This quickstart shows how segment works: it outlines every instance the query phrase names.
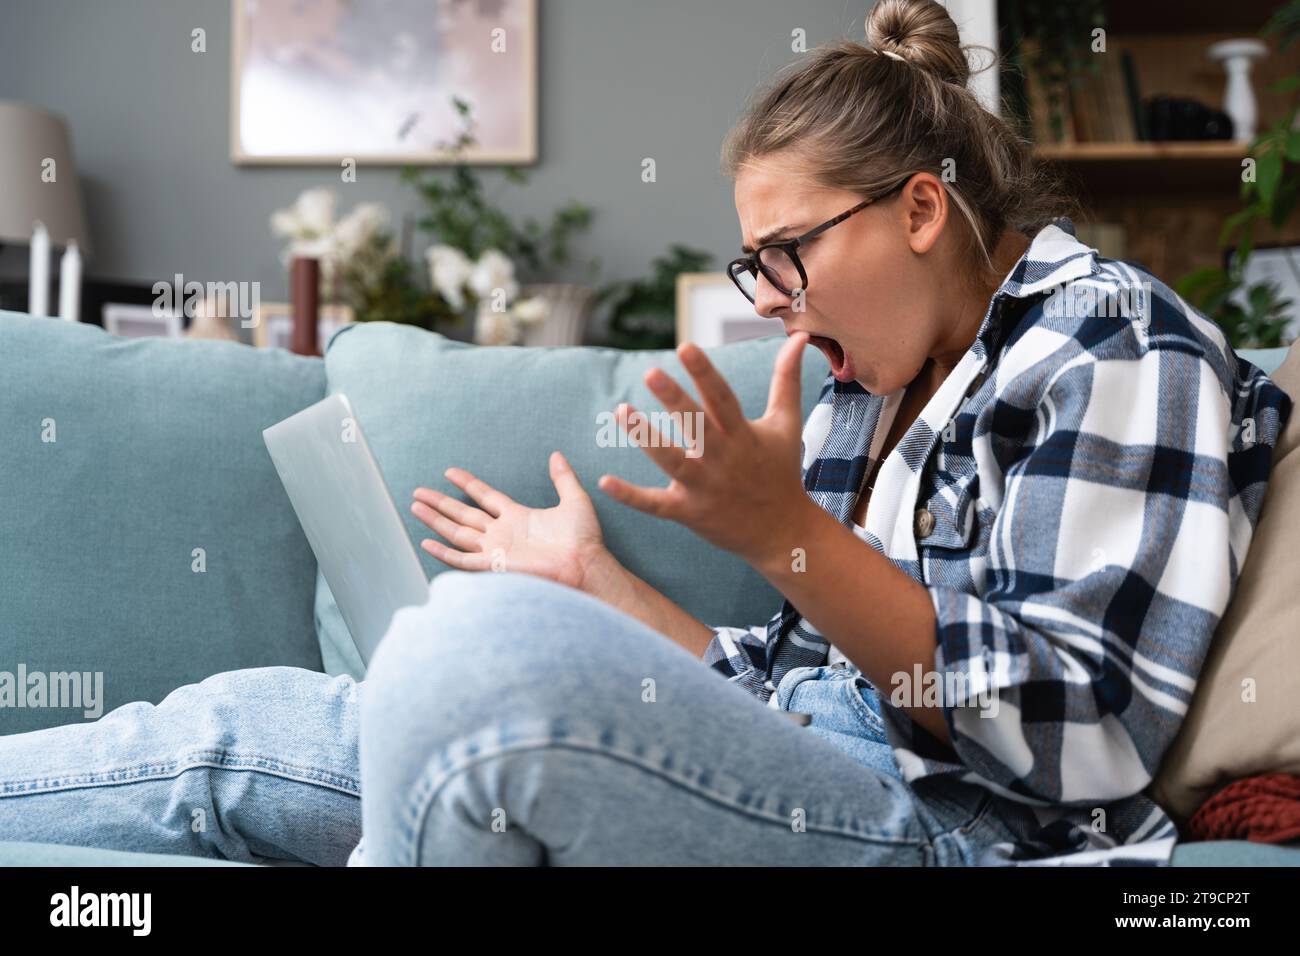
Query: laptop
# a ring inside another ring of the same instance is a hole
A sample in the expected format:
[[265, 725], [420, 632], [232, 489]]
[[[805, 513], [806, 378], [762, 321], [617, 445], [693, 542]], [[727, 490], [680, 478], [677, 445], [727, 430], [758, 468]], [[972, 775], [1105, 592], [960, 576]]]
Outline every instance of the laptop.
[[423, 603], [427, 600], [429, 581], [347, 396], [337, 393], [262, 431], [268, 451], [362, 660], [367, 668], [397, 609]]

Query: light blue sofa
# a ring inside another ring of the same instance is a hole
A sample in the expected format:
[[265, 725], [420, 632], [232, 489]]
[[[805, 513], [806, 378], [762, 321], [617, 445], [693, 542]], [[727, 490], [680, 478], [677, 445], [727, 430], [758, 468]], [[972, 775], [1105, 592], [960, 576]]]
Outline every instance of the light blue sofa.
[[[0, 671], [103, 673], [102, 712], [134, 700], [158, 701], [174, 688], [224, 670], [277, 664], [360, 674], [360, 664], [262, 444], [261, 429], [337, 390], [350, 396], [396, 500], [404, 501], [415, 484], [442, 484], [441, 469], [452, 463], [468, 467], [528, 504], [553, 501], [544, 463], [550, 450], [562, 449], [588, 487], [606, 470], [643, 482], [659, 483], [654, 467], [636, 448], [599, 448], [596, 415], [623, 400], [654, 408], [640, 375], [655, 363], [682, 377], [674, 355], [595, 349], [479, 349], [413, 329], [390, 325], [354, 326], [335, 335], [325, 361], [224, 343], [115, 339], [96, 328], [0, 312]], [[640, 573], [706, 622], [754, 623], [768, 618], [779, 597], [747, 566], [678, 529], [595, 497], [610, 546]], [[22, 842], [0, 843], [0, 865], [193, 865], [219, 862]], [[776, 340], [721, 347], [711, 353], [752, 416], [762, 410]], [[1186, 865], [1298, 865], [1300, 851], [1233, 843], [1180, 847], [1174, 862]], [[0, 735], [88, 719], [82, 708], [0, 708]], [[805, 410], [813, 403], [826, 367], [810, 349], [804, 375]], [[1280, 351], [1250, 358], [1269, 370], [1282, 360]], [[425, 556], [430, 575], [443, 569]]]

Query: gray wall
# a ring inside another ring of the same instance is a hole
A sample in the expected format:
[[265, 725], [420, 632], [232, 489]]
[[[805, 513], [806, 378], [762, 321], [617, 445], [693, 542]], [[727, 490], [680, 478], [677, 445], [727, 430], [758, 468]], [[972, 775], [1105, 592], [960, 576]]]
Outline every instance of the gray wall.
[[[271, 210], [287, 205], [303, 189], [318, 184], [337, 186], [341, 210], [363, 200], [382, 200], [397, 216], [419, 207], [394, 168], [361, 167], [356, 184], [342, 184], [334, 167], [237, 167], [228, 159], [230, 9], [225, 0], [0, 0], [0, 98], [29, 102], [59, 113], [70, 123], [94, 244], [89, 276], [151, 280], [179, 273], [200, 281], [259, 280], [264, 301], [284, 300], [287, 286], [267, 220]], [[866, 0], [540, 0], [539, 158], [527, 187], [502, 184], [500, 201], [512, 214], [540, 216], [569, 198], [586, 202], [596, 210], [596, 225], [577, 251], [602, 262], [598, 282], [647, 274], [649, 261], [675, 241], [713, 252], [717, 266], [738, 253], [739, 238], [730, 185], [718, 170], [718, 145], [756, 84], [792, 58], [790, 31], [802, 26], [810, 46], [843, 35], [861, 37]], [[25, 275], [26, 249], [11, 248], [0, 254], [0, 274]], [[207, 53], [190, 52], [190, 31], [199, 25], [207, 30]], [[640, 182], [641, 159], [656, 158], [658, 182]]]

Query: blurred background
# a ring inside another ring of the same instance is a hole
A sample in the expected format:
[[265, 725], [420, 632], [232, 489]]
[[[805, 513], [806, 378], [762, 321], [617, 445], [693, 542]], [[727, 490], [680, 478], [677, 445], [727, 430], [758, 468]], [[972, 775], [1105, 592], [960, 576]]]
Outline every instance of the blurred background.
[[[342, 321], [383, 319], [418, 324], [486, 344], [595, 342], [627, 347], [665, 346], [684, 336], [708, 343], [770, 332], [720, 274], [741, 244], [729, 184], [719, 172], [719, 146], [755, 87], [802, 51], [844, 35], [861, 40], [870, 3], [857, 0], [663, 0], [654, 4], [579, 0], [3, 0], [0, 23], [0, 308], [28, 310], [34, 268], [53, 315], [63, 306], [120, 334], [229, 334], [257, 344], [288, 345], [293, 260], [316, 260], [322, 336]], [[1104, 253], [1141, 262], [1220, 321], [1238, 346], [1282, 345], [1295, 337], [1300, 272], [1291, 250], [1300, 240], [1293, 214], [1300, 189], [1300, 133], [1294, 132], [1300, 84], [1300, 6], [1297, 2], [954, 0], [948, 5], [968, 42], [998, 49], [1002, 65], [976, 79], [989, 105], [1006, 113], [1073, 185], [1081, 199], [1080, 234]], [[252, 328], [206, 295], [211, 284], [257, 288], [262, 317]], [[75, 302], [59, 302], [68, 243], [77, 242]], [[181, 292], [190, 281], [205, 286], [204, 300], [186, 309]], [[36, 176], [51, 156], [61, 157], [56, 179]], [[181, 285], [159, 306], [157, 282]]]

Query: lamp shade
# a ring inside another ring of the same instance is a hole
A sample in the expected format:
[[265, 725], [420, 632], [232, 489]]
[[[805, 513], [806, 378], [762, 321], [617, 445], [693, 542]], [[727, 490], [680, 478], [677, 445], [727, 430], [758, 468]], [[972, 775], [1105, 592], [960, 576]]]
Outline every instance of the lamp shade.
[[89, 240], [68, 128], [61, 118], [26, 105], [0, 100], [0, 243], [29, 243], [37, 220], [46, 226], [53, 244], [63, 246], [75, 240], [84, 256], [89, 253]]

